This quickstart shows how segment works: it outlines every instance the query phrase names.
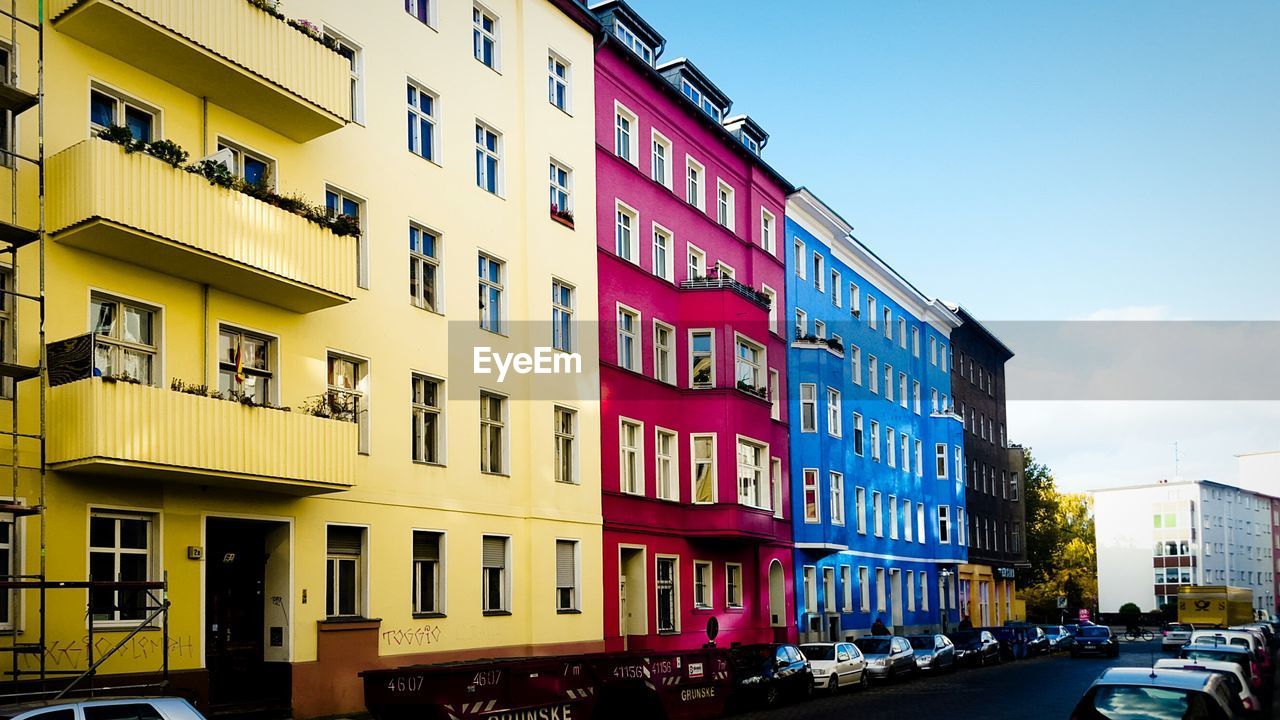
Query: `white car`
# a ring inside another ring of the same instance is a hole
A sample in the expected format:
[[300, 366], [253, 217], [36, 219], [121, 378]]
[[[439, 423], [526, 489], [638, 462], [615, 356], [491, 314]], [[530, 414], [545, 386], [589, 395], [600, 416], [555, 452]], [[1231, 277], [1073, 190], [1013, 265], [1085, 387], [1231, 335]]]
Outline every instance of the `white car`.
[[7, 720], [119, 720], [124, 717], [133, 720], [206, 720], [186, 699], [175, 697], [135, 697], [90, 700], [42, 701], [0, 706], [0, 718]]
[[1273, 671], [1272, 659], [1263, 635], [1260, 631], [1244, 629], [1232, 629], [1224, 630], [1216, 629], [1199, 629], [1193, 632], [1191, 644], [1226, 644], [1248, 649], [1259, 663], [1261, 673], [1264, 678], [1270, 678]]
[[809, 661], [813, 672], [815, 689], [825, 689], [835, 693], [841, 688], [857, 687], [865, 688], [869, 682], [869, 677], [866, 671], [866, 661], [860, 650], [852, 642], [838, 642], [836, 643], [816, 643], [804, 644], [800, 646], [801, 651]]
[[1263, 708], [1260, 700], [1251, 688], [1250, 680], [1238, 664], [1230, 662], [1202, 660], [1174, 659], [1165, 658], [1157, 661], [1154, 668], [1158, 670], [1162, 669], [1187, 670], [1219, 673], [1231, 676], [1235, 680], [1229, 680], [1230, 688], [1237, 693], [1245, 710], [1251, 713], [1261, 713]]

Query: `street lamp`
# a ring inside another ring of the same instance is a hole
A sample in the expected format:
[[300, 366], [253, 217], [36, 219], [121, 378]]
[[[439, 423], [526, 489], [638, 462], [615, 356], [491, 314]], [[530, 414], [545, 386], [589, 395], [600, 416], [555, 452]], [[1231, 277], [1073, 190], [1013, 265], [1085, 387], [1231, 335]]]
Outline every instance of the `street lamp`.
[[942, 585], [942, 599], [941, 608], [942, 618], [941, 627], [944, 634], [947, 632], [947, 625], [949, 613], [949, 604], [950, 592], [949, 583], [954, 574], [950, 569], [943, 568], [939, 573], [939, 577]]

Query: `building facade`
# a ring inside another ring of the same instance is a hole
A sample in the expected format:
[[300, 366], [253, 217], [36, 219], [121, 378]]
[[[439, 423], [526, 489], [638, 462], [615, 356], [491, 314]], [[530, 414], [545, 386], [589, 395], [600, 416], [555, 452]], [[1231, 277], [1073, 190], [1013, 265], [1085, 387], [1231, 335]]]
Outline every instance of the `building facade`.
[[[1239, 463], [1239, 485], [1243, 488], [1266, 494], [1274, 495], [1280, 492], [1280, 450], [1242, 454], [1237, 456]], [[1274, 565], [1272, 569], [1275, 587], [1273, 596], [1277, 604], [1269, 608], [1269, 612], [1280, 616], [1280, 498], [1272, 497], [1271, 519], [1273, 556]]]
[[1027, 564], [1024, 539], [1025, 511], [1022, 498], [1023, 450], [1010, 444], [1006, 423], [1005, 366], [1014, 353], [961, 306], [951, 307], [963, 324], [951, 334], [951, 391], [956, 413], [963, 419], [966, 464], [964, 469], [969, 563], [959, 568], [962, 613], [976, 626], [993, 626], [1026, 619], [1016, 596], [1016, 568]]
[[796, 623], [805, 639], [839, 639], [866, 634], [877, 617], [899, 633], [953, 627], [959, 620], [955, 580], [957, 567], [965, 562], [965, 496], [961, 472], [964, 465], [962, 426], [950, 409], [947, 355], [959, 319], [939, 302], [927, 298], [851, 235], [852, 227], [806, 189], [788, 197], [786, 235], [790, 260], [786, 286], [790, 384], [792, 514], [795, 537]]
[[1100, 612], [1115, 612], [1125, 603], [1137, 603], [1145, 612], [1175, 603], [1179, 588], [1188, 585], [1230, 585], [1252, 590], [1256, 610], [1268, 614], [1275, 605], [1275, 576], [1272, 521], [1273, 498], [1224, 484], [1199, 479], [1094, 491]]
[[[595, 320], [594, 18], [569, 0], [351, 4], [330, 0], [289, 3], [290, 21], [242, 0], [208, 0], [196, 12], [142, 0], [56, 0], [44, 3], [45, 145], [48, 156], [46, 329], [50, 343], [47, 444], [48, 579], [167, 581], [169, 657], [175, 686], [216, 708], [268, 705], [305, 718], [363, 710], [358, 670], [443, 659], [601, 650], [598, 362], [595, 333], [553, 338], [553, 319]], [[525, 341], [581, 354], [583, 368], [551, 396], [469, 370], [472, 346], [525, 351]], [[85, 591], [50, 590], [45, 658], [51, 670], [85, 668], [88, 657]], [[129, 590], [92, 591], [95, 650], [100, 654], [146, 620], [145, 600]], [[104, 681], [154, 678], [166, 636], [149, 628], [100, 668]], [[37, 518], [6, 523], [10, 573], [39, 566]], [[33, 643], [39, 607], [34, 589], [6, 597], [7, 642]], [[37, 439], [20, 444], [19, 503], [39, 503]], [[10, 40], [23, 86], [35, 88], [37, 35], [26, 28]], [[36, 227], [35, 169], [21, 166], [6, 176], [19, 185], [18, 223]], [[34, 311], [19, 311], [17, 359], [32, 365], [39, 356]], [[26, 382], [19, 387], [20, 430], [38, 436], [38, 414]], [[38, 153], [35, 120], [20, 121], [17, 147], [29, 157]], [[28, 271], [16, 285], [35, 293], [38, 277]], [[23, 669], [34, 669], [39, 655], [17, 654]], [[522, 337], [515, 319], [541, 321]], [[18, 252], [25, 263], [42, 249], [33, 244]], [[549, 214], [548, 193], [568, 199]]]
[[623, 1], [594, 6], [606, 34], [596, 53], [596, 111], [598, 248], [601, 363], [601, 433], [604, 534], [604, 632], [608, 648], [688, 649], [705, 643], [708, 620], [717, 619], [720, 644], [758, 642], [787, 636], [790, 549], [785, 344], [775, 317], [784, 302], [784, 259], [777, 246], [788, 185], [758, 157], [767, 137], [750, 118], [729, 116], [730, 100], [686, 59], [659, 62], [665, 40]]

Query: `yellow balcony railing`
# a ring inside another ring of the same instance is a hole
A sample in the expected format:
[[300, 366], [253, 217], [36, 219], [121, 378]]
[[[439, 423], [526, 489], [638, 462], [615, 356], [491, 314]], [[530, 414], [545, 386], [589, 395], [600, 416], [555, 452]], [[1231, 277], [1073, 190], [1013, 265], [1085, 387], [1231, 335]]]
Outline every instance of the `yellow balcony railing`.
[[248, 488], [292, 494], [308, 494], [345, 490], [354, 486], [358, 443], [357, 424], [211, 398], [127, 382], [91, 378], [53, 387], [49, 391], [48, 464], [56, 470]]
[[342, 127], [351, 116], [350, 65], [344, 57], [245, 0], [51, 0], [47, 5], [56, 30], [101, 51], [302, 143]]
[[304, 313], [349, 302], [355, 291], [356, 238], [340, 236], [300, 216], [234, 190], [214, 186], [200, 176], [180, 170], [142, 152], [126, 153], [122, 147], [100, 139], [88, 139], [55, 155], [49, 160], [48, 210], [47, 227], [56, 241]]

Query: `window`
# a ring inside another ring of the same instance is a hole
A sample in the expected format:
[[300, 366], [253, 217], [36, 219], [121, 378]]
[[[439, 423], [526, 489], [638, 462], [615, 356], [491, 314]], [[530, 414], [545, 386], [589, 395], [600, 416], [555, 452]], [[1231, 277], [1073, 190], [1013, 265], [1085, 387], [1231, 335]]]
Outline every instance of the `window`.
[[488, 192], [496, 195], [501, 193], [501, 176], [502, 170], [501, 151], [501, 135], [494, 130], [480, 123], [476, 123], [475, 127], [476, 185]]
[[704, 209], [704, 201], [703, 180], [705, 169], [701, 164], [687, 157], [686, 162], [686, 201], [700, 210]]
[[872, 496], [872, 507], [874, 535], [877, 537], [883, 537], [884, 526], [883, 505], [882, 493], [878, 491], [873, 491]]
[[268, 188], [275, 188], [275, 162], [264, 155], [255, 152], [223, 138], [218, 137], [217, 149], [220, 153], [224, 151], [230, 154], [230, 169], [233, 175], [250, 185]]
[[328, 525], [327, 530], [327, 544], [326, 617], [359, 617], [362, 613], [363, 557], [365, 537], [365, 528], [356, 526]]
[[936, 471], [937, 479], [944, 480], [948, 478], [948, 467], [947, 448], [946, 444], [939, 443], [935, 445], [936, 457]]
[[675, 384], [675, 366], [674, 327], [655, 320], [653, 326], [654, 377], [659, 381], [670, 384]]
[[922, 442], [919, 438], [914, 440], [914, 451], [916, 476], [923, 477], [924, 471], [923, 465]]
[[781, 420], [781, 401], [779, 371], [770, 368], [769, 373], [769, 383], [768, 392], [771, 405], [771, 419], [776, 420]]
[[832, 303], [837, 308], [842, 306], [842, 297], [841, 274], [833, 268], [830, 272], [831, 297]]
[[817, 428], [816, 411], [816, 384], [810, 383], [801, 383], [799, 388], [800, 392], [800, 410], [801, 432], [816, 432]]
[[[363, 201], [348, 193], [330, 186], [326, 190], [326, 212], [330, 218], [336, 218], [340, 216], [347, 216], [362, 228], [364, 224]], [[357, 239], [357, 255], [356, 259], [357, 283], [358, 287], [368, 289], [369, 285], [369, 271], [368, 246], [366, 233], [361, 232]]]
[[921, 396], [921, 387], [919, 381], [913, 380], [912, 383], [912, 400], [913, 410], [915, 414], [919, 415], [922, 413]]
[[782, 519], [784, 516], [784, 505], [782, 500], [783, 482], [782, 464], [780, 459], [776, 457], [770, 457], [770, 482], [772, 493], [772, 503], [775, 518]]
[[[963, 473], [963, 466], [961, 452], [961, 447], [957, 445], [953, 449], [953, 454], [954, 466], [958, 474], [959, 475]], [[940, 475], [938, 479], [945, 479], [945, 475]], [[957, 480], [963, 479], [958, 476]]]
[[911, 348], [913, 357], [918, 358], [920, 357], [920, 341], [919, 328], [913, 326], [911, 329]]
[[655, 223], [653, 227], [653, 241], [652, 245], [653, 259], [653, 271], [655, 275], [669, 282], [673, 281], [673, 274], [672, 249], [673, 245], [671, 233]]
[[566, 113], [570, 111], [570, 64], [556, 53], [548, 52], [548, 99], [551, 105]]
[[328, 362], [328, 403], [334, 418], [356, 423], [359, 427], [359, 452], [367, 454], [369, 451], [369, 408], [365, 398], [368, 373], [368, 363], [363, 360], [334, 353], [329, 353]]
[[851, 359], [851, 377], [853, 384], [860, 386], [863, 384], [862, 355], [861, 350], [857, 345], [847, 345], [847, 351], [850, 355]]
[[775, 231], [776, 219], [774, 215], [767, 210], [761, 208], [761, 223], [760, 227], [761, 237], [761, 245], [771, 255], [776, 254], [776, 242]]
[[506, 457], [507, 397], [486, 391], [480, 391], [481, 472], [495, 474], [504, 474], [506, 469], [505, 455]]
[[931, 365], [937, 366], [938, 362], [938, 346], [936, 338], [930, 337], [929, 340], [929, 357]]
[[553, 411], [554, 415], [555, 477], [556, 482], [573, 483], [578, 483], [577, 460], [577, 411], [568, 407], [556, 406]]
[[824, 321], [814, 319], [814, 332], [815, 336], [821, 339], [826, 338], [826, 325]]
[[870, 443], [872, 459], [878, 462], [881, 456], [879, 439], [880, 441], [879, 423], [873, 419], [870, 423]]
[[480, 324], [481, 329], [500, 334], [505, 331], [504, 312], [505, 268], [504, 262], [481, 252], [478, 256], [478, 277]]
[[861, 457], [864, 453], [864, 436], [863, 419], [862, 415], [858, 413], [853, 413], [854, 449], [855, 453]]
[[659, 184], [670, 189], [672, 184], [671, 169], [671, 161], [672, 145], [668, 139], [653, 129], [651, 133], [651, 168], [653, 180]]
[[805, 248], [805, 243], [797, 237], [794, 241], [794, 261], [797, 277], [804, 280], [806, 277]]
[[813, 278], [815, 289], [820, 292], [825, 292], [824, 263], [824, 258], [819, 252], [815, 251], [812, 256]]
[[886, 438], [887, 460], [888, 467], [896, 467], [897, 446], [896, 439], [896, 431], [892, 428], [886, 428]]
[[656, 561], [655, 584], [657, 627], [658, 632], [663, 633], [677, 632], [678, 627], [676, 558], [658, 557]]
[[692, 494], [694, 503], [714, 503], [716, 494], [715, 489], [715, 435], [691, 435], [692, 475]]
[[572, 171], [555, 160], [549, 160], [549, 179], [550, 211], [553, 215], [571, 220], [573, 211], [572, 196]]
[[436, 135], [437, 127], [436, 107], [438, 99], [434, 94], [411, 82], [407, 82], [408, 131], [407, 138], [409, 151], [427, 160], [436, 161], [437, 139]]
[[708, 609], [712, 607], [711, 587], [712, 583], [712, 564], [708, 562], [694, 561], [694, 607], [700, 609]]
[[639, 56], [647, 63], [651, 65], [653, 64], [654, 57], [652, 48], [642, 41], [624, 24], [615, 20], [614, 27], [614, 33], [625, 45]]
[[412, 568], [413, 580], [412, 598], [413, 612], [417, 614], [433, 614], [443, 612], [443, 595], [441, 591], [442, 574], [441, 568], [443, 533], [427, 531], [414, 530], [412, 534], [413, 554]]
[[620, 419], [619, 430], [620, 470], [620, 488], [623, 493], [640, 495], [644, 494], [643, 479], [643, 453], [642, 442], [643, 426], [638, 422], [624, 418]]
[[436, 22], [435, 12], [436, 8], [436, 0], [405, 0], [405, 11], [421, 22], [429, 26], [434, 27]]
[[482, 612], [487, 613], [505, 613], [509, 611], [510, 579], [507, 572], [510, 548], [510, 538], [504, 536], [484, 535], [482, 539]]
[[[89, 579], [104, 581], [149, 581], [153, 575], [154, 515], [91, 511], [89, 533]], [[90, 591], [93, 620], [98, 621], [135, 621], [145, 619], [149, 602], [147, 591], [131, 590], [94, 589]]]
[[931, 412], [936, 413], [940, 412], [941, 407], [939, 403], [939, 394], [937, 388], [931, 388]]
[[899, 516], [898, 497], [891, 495], [889, 498], [889, 530], [891, 539], [897, 540], [899, 536]]
[[893, 380], [893, 367], [886, 363], [883, 368], [884, 390], [884, 399], [892, 403], [894, 399]]
[[618, 338], [617, 342], [618, 364], [621, 368], [641, 373], [641, 350], [640, 329], [641, 319], [638, 312], [625, 306], [618, 305], [617, 316], [617, 327]]
[[717, 222], [724, 227], [730, 230], [734, 230], [735, 222], [734, 189], [722, 181], [719, 181], [717, 191]]
[[940, 544], [951, 544], [950, 514], [950, 507], [945, 505], [938, 506], [938, 535]]
[[575, 303], [575, 288], [561, 280], [552, 279], [552, 343], [554, 348], [563, 352], [572, 352], [574, 344], [573, 318]]
[[899, 436], [901, 461], [901, 467], [904, 473], [910, 473], [909, 436], [905, 433], [901, 433]]
[[235, 401], [246, 399], [260, 405], [274, 401], [273, 344], [271, 338], [225, 326], [219, 326], [219, 390], [227, 399]]
[[820, 523], [819, 471], [815, 468], [804, 468], [803, 473], [803, 482], [804, 518], [806, 523]]
[[677, 447], [678, 437], [676, 432], [657, 427], [655, 431], [655, 474], [656, 494], [659, 499], [678, 501], [678, 458]]
[[615, 207], [615, 251], [618, 257], [635, 264], [639, 264], [638, 239], [636, 235], [639, 222], [637, 211], [620, 203]]
[[487, 10], [475, 5], [473, 9], [473, 54], [475, 58], [487, 67], [497, 70], [498, 58], [497, 53], [498, 21], [496, 17]]
[[751, 391], [765, 388], [765, 351], [763, 347], [739, 335], [736, 339], [736, 352], [735, 356], [736, 378], [739, 388]]
[[907, 612], [913, 612], [916, 610], [916, 590], [915, 571], [908, 570], [906, 574], [907, 604]]
[[899, 372], [898, 377], [898, 394], [901, 407], [906, 408], [908, 407], [909, 401], [907, 390], [907, 377], [905, 373]]
[[150, 142], [159, 138], [157, 117], [158, 111], [140, 102], [95, 84], [90, 91], [90, 119], [91, 133], [112, 126], [125, 126], [136, 141]]
[[726, 563], [725, 567], [726, 573], [726, 606], [730, 608], [743, 608], [742, 593], [742, 565], [734, 563]]
[[798, 307], [795, 312], [795, 334], [796, 340], [808, 336], [807, 321], [807, 313]]
[[868, 317], [869, 326], [872, 330], [877, 328], [877, 311], [876, 313], [877, 301], [872, 295], [867, 295]]
[[411, 433], [412, 445], [411, 452], [413, 461], [434, 464], [442, 464], [441, 452], [443, 381], [415, 373], [411, 375], [411, 390], [412, 424]]
[[856, 527], [859, 534], [865, 535], [867, 522], [866, 490], [862, 487], [855, 487], [855, 493]]
[[686, 280], [692, 280], [705, 277], [707, 273], [706, 266], [706, 257], [704, 252], [692, 244], [688, 244], [687, 249], [687, 257]]
[[1010, 477], [1010, 501], [1019, 501], [1019, 493], [1020, 489], [1018, 473], [1017, 472], [1013, 472]]
[[924, 502], [916, 504], [917, 535], [918, 541], [922, 544], [926, 542], [926, 512]]
[[839, 391], [829, 388], [827, 391], [827, 416], [828, 434], [834, 437], [842, 437], [842, 424], [841, 395]]
[[695, 388], [714, 388], [714, 330], [690, 330], [690, 387]]
[[912, 508], [913, 504], [911, 500], [902, 500], [902, 519], [903, 539], [907, 542], [912, 542], [914, 533], [913, 530], [913, 521]]
[[885, 337], [892, 341], [893, 336], [892, 319], [892, 310], [888, 307], [884, 307], [882, 310]]
[[687, 80], [682, 80], [681, 90], [683, 94], [691, 100], [703, 111], [718, 121], [721, 120], [722, 109], [713, 103], [710, 97], [709, 97]]
[[858, 582], [860, 590], [860, 608], [861, 612], [869, 612], [871, 607], [870, 598], [870, 594], [869, 575], [867, 567], [859, 567], [858, 572]]
[[873, 394], [879, 394], [879, 377], [878, 362], [877, 357], [873, 355], [868, 357], [868, 368], [869, 380], [868, 387]]
[[831, 472], [829, 475], [830, 506], [831, 522], [836, 525], [845, 525], [845, 520], [844, 489], [843, 474], [836, 472]]
[[767, 447], [744, 439], [739, 439], [737, 445], [738, 471], [738, 492], [740, 504], [752, 507], [768, 509], [770, 502], [769, 485], [766, 470]]
[[555, 543], [556, 571], [556, 609], [560, 612], [569, 612], [578, 610], [578, 594], [577, 590], [578, 580], [578, 541], [557, 539]]
[[132, 302], [94, 294], [91, 298], [91, 316], [95, 338], [94, 372], [99, 376], [124, 376], [147, 385], [155, 385], [158, 372], [158, 341], [156, 335], [157, 310]]
[[412, 305], [436, 312], [442, 312], [439, 303], [441, 296], [439, 285], [440, 251], [440, 239], [438, 233], [411, 222], [409, 226], [409, 286]]
[[853, 587], [851, 566], [845, 565], [840, 565], [840, 578], [842, 597], [841, 612], [849, 613], [853, 611], [852, 596]]
[[900, 317], [898, 319], [898, 341], [901, 348], [906, 349], [907, 347], [906, 322], [904, 318]]
[[623, 160], [634, 165], [638, 165], [637, 130], [638, 120], [636, 116], [620, 104], [615, 103], [615, 154]]

